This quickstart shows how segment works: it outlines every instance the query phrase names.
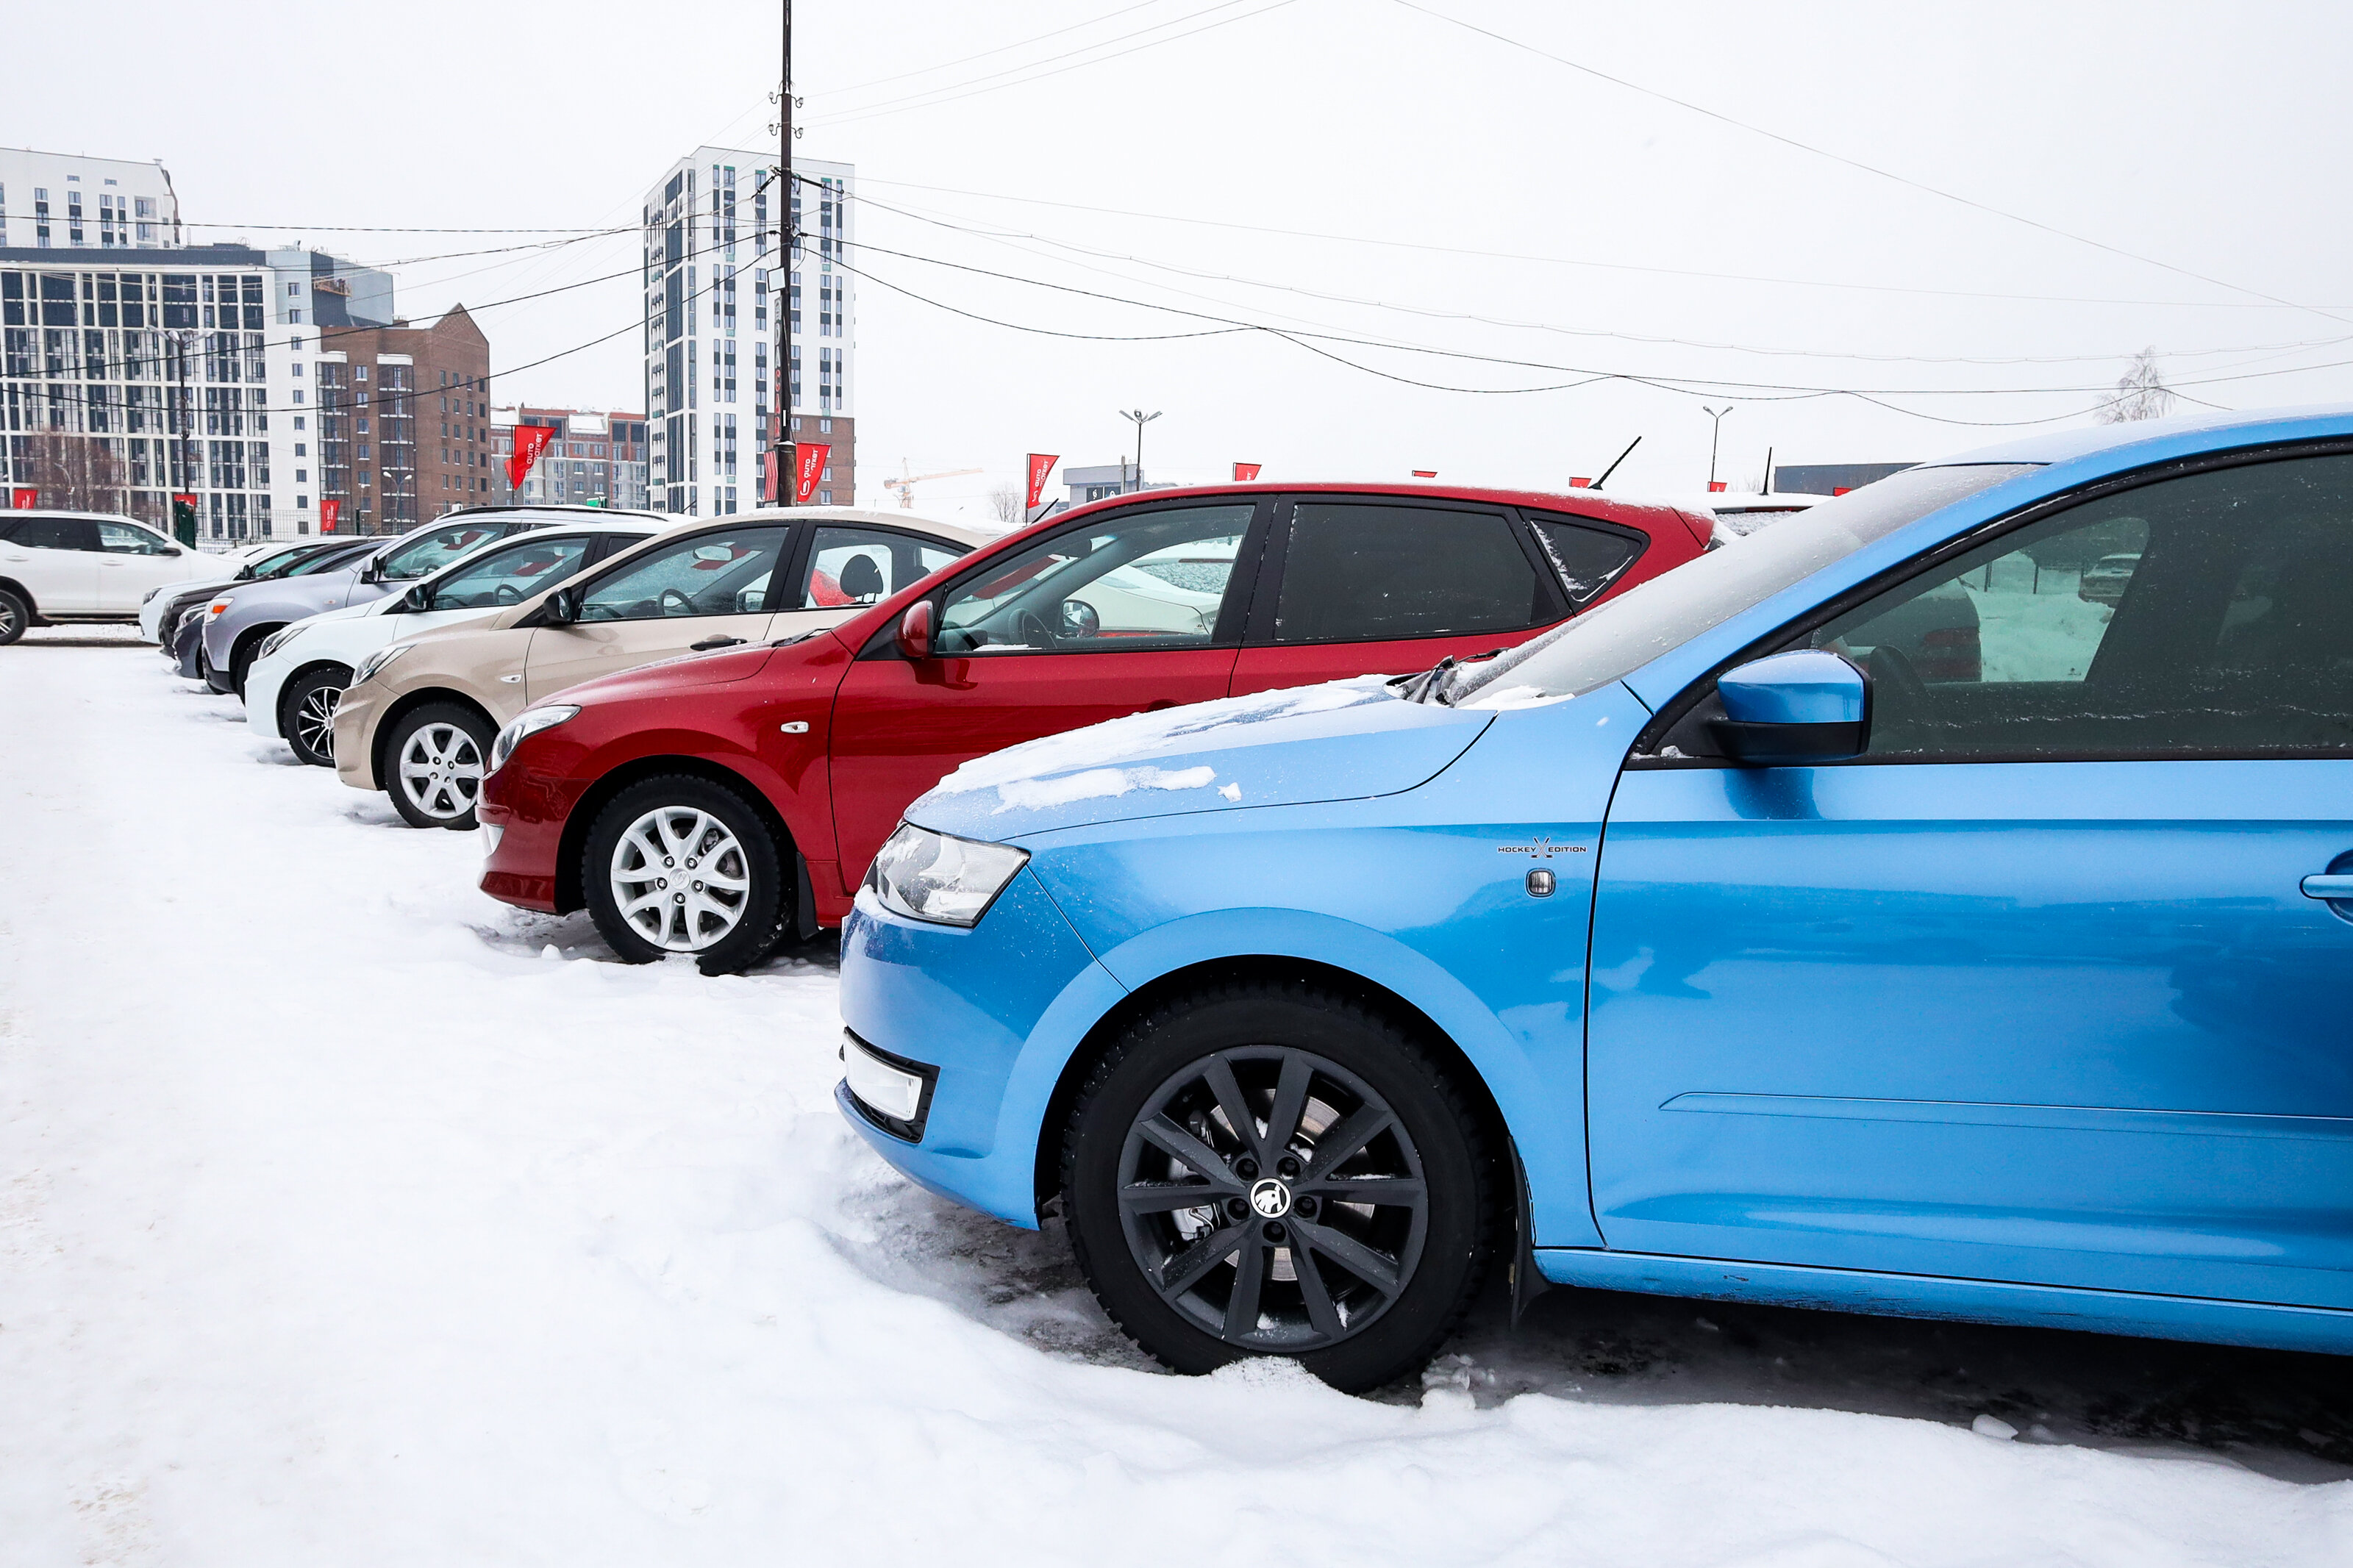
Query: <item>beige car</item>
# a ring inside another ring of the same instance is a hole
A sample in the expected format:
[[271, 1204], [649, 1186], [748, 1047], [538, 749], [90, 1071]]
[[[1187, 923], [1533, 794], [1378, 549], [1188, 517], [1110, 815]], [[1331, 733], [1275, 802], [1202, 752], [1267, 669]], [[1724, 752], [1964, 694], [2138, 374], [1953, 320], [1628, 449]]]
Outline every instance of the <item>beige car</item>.
[[696, 651], [766, 641], [828, 626], [966, 552], [988, 535], [902, 516], [832, 506], [764, 510], [666, 530], [561, 584], [491, 615], [394, 642], [361, 661], [335, 714], [332, 752], [341, 782], [357, 788], [387, 791], [401, 816], [413, 826], [470, 828], [493, 738], [524, 706], [593, 679]]

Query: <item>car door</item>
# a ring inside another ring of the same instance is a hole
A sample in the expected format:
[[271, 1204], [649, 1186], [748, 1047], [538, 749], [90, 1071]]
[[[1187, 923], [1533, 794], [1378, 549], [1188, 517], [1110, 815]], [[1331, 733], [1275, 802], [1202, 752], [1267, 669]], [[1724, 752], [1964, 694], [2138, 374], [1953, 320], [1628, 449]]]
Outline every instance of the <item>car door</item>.
[[185, 579], [188, 572], [183, 550], [149, 530], [129, 523], [100, 519], [95, 524], [99, 539], [98, 596], [101, 611], [136, 614], [150, 590]]
[[839, 856], [844, 891], [852, 888], [908, 805], [963, 762], [1003, 747], [1130, 713], [1223, 697], [1228, 690], [1268, 510], [1255, 499], [1129, 505], [1101, 513], [976, 567], [934, 595], [934, 656], [908, 661], [886, 633], [864, 648], [837, 689], [829, 752]]
[[[1519, 522], [1504, 508], [1412, 498], [1306, 496], [1286, 500], [1273, 530], [1262, 587], [1231, 682], [1234, 694], [1377, 674], [1395, 675], [1428, 668], [1445, 658], [1467, 658], [1513, 645], [1569, 613], [1561, 584]], [[1634, 552], [1613, 537], [1624, 553], [1619, 570]]]
[[577, 621], [568, 625], [541, 626], [533, 631], [524, 666], [527, 700], [535, 701], [586, 680], [708, 647], [764, 639], [776, 615], [773, 587], [792, 531], [787, 524], [751, 524], [700, 530], [616, 563], [581, 586]]
[[85, 517], [38, 515], [0, 521], [6, 539], [0, 545], [0, 573], [21, 582], [33, 596], [38, 614], [90, 615], [100, 611], [99, 542], [95, 521]]
[[[2098, 495], [1972, 545], [1808, 626], [1784, 645], [1836, 647], [1871, 675], [1869, 751], [1839, 766], [1735, 769], [1709, 757], [1703, 701], [1628, 766], [1610, 805], [1596, 891], [1587, 1053], [1593, 1203], [1609, 1247], [1640, 1251], [2353, 1309], [2353, 455], [2319, 455], [2212, 468]], [[1918, 658], [1923, 601], [1959, 592], [1971, 603], [1975, 658]]]

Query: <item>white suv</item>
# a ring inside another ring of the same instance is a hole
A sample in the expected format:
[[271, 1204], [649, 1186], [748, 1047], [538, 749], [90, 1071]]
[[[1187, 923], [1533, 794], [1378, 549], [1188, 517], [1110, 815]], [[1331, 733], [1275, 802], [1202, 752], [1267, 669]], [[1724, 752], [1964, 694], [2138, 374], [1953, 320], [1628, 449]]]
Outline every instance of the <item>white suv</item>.
[[16, 641], [28, 626], [44, 624], [109, 622], [135, 624], [149, 592], [159, 586], [193, 580], [218, 569], [213, 559], [177, 544], [151, 528], [121, 515], [33, 510], [0, 512], [0, 647]]

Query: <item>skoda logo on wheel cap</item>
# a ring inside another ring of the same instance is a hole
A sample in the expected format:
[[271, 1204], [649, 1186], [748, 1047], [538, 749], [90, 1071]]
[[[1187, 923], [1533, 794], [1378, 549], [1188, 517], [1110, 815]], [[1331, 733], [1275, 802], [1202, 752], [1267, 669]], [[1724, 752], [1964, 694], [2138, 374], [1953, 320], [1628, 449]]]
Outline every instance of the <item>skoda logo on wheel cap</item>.
[[1250, 1190], [1249, 1200], [1253, 1210], [1261, 1217], [1269, 1219], [1282, 1218], [1292, 1208], [1292, 1194], [1285, 1184], [1271, 1178], [1258, 1181]]

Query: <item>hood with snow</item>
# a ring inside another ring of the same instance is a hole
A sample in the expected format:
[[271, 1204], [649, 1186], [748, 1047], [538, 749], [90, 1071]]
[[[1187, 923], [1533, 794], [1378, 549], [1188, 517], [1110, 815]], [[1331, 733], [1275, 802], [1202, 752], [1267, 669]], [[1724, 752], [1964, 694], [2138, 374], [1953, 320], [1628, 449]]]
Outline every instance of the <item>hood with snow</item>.
[[907, 810], [908, 821], [964, 837], [1003, 841], [1061, 828], [1179, 814], [1370, 797], [1406, 791], [1430, 780], [1461, 754], [1492, 720], [1493, 715], [1398, 700], [1377, 676], [1145, 712], [1018, 745], [964, 763]]

